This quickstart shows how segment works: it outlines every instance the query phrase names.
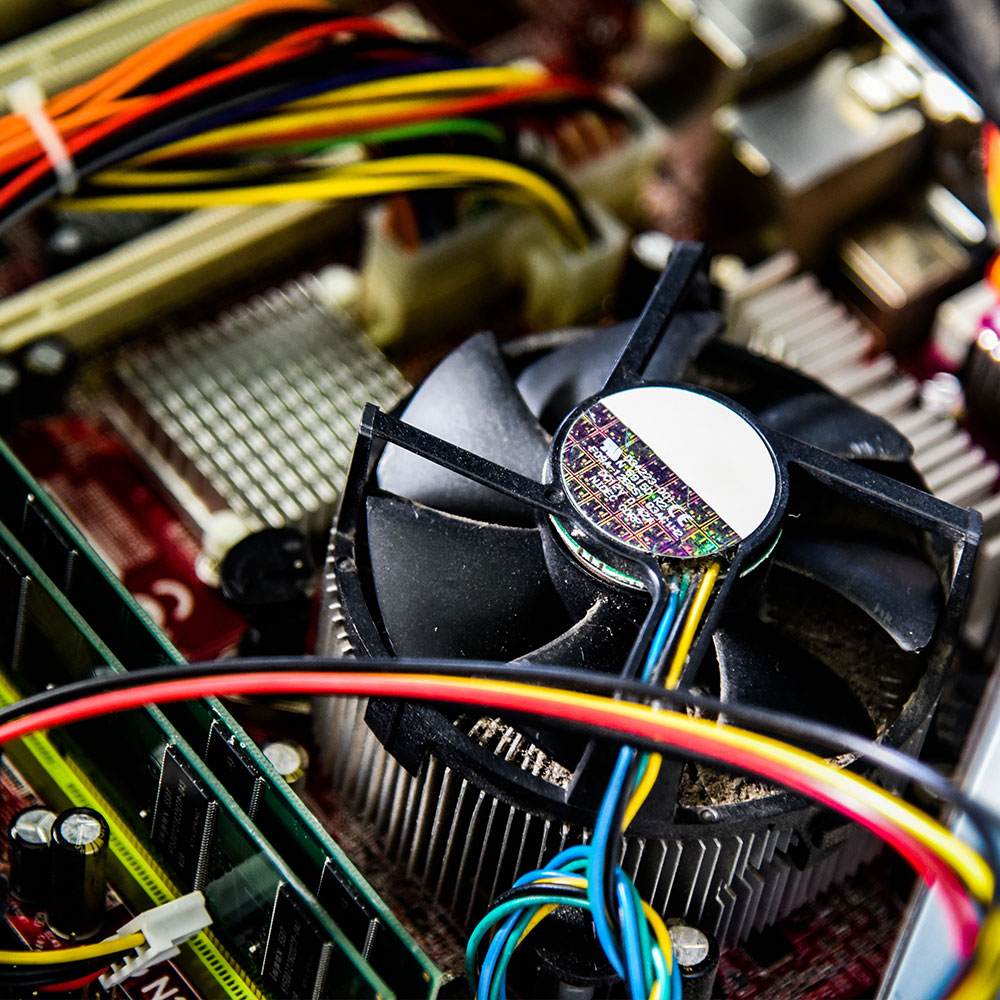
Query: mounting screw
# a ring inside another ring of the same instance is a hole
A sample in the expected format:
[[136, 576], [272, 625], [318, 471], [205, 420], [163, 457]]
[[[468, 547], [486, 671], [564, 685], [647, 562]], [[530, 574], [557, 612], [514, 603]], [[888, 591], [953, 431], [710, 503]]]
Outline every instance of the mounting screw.
[[710, 942], [706, 935], [698, 929], [689, 925], [683, 924], [670, 928], [670, 937], [674, 955], [680, 965], [690, 967], [697, 966], [708, 957], [710, 949]]
[[544, 495], [547, 501], [553, 504], [561, 504], [564, 500], [564, 495], [562, 490], [555, 486], [550, 486], [546, 488]]
[[709, 1000], [714, 995], [713, 988], [719, 961], [719, 946], [712, 935], [691, 925], [685, 920], [678, 918], [667, 918], [666, 923], [670, 934], [672, 950], [681, 974], [684, 1000]]
[[705, 822], [713, 822], [719, 820], [719, 813], [715, 808], [709, 807], [703, 807], [698, 810], [699, 819]]

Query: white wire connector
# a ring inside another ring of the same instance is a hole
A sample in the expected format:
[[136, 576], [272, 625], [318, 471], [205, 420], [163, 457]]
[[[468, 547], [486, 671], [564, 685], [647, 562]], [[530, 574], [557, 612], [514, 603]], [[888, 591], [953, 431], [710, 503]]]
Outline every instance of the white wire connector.
[[63, 139], [46, 111], [46, 97], [35, 77], [25, 76], [7, 85], [6, 94], [11, 110], [25, 120], [51, 164], [60, 193], [68, 196], [76, 191], [78, 184], [78, 175], [71, 155]]
[[178, 955], [180, 945], [212, 923], [202, 892], [196, 891], [142, 913], [117, 930], [115, 937], [124, 937], [139, 932], [145, 937], [145, 943], [137, 946], [128, 955], [111, 963], [110, 969], [100, 977], [100, 986], [110, 989], [157, 963], [168, 960]]

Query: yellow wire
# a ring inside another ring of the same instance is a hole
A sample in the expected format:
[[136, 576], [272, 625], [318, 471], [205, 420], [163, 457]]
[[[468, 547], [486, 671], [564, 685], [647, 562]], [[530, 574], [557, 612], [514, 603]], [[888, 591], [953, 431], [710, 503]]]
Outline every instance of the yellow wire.
[[686, 659], [702, 616], [719, 573], [719, 564], [711, 564], [706, 569], [699, 584], [689, 615], [679, 639], [678, 645], [665, 681], [665, 687], [673, 689], [679, 683]]
[[[662, 759], [661, 754], [650, 754], [645, 771], [628, 802], [623, 818], [622, 829], [627, 829], [654, 786], [661, 769]], [[687, 636], [687, 646], [683, 651], [685, 656], [706, 607], [709, 594], [718, 575], [719, 565], [712, 564], [704, 575], [691, 607], [681, 642]], [[644, 900], [640, 901], [665, 959], [668, 973], [673, 970], [673, 953], [668, 930], [660, 915]], [[525, 927], [519, 940], [518, 946], [536, 925], [558, 907], [554, 905], [547, 905], [539, 908]], [[544, 880], [550, 884], [575, 885], [586, 889], [586, 879], [569, 878]], [[676, 687], [677, 680], [668, 675], [665, 683], [668, 688]], [[659, 984], [656, 983], [650, 1000], [658, 996]]]
[[[671, 668], [664, 681], [664, 686], [670, 689], [676, 688], [680, 678], [686, 656], [706, 607], [709, 594], [719, 573], [719, 566], [713, 563], [705, 573], [691, 607]], [[648, 759], [646, 770], [643, 777], [635, 788], [627, 804], [623, 819], [623, 830], [627, 829], [651, 791], [659, 774], [663, 758], [658, 754], [651, 754]]]
[[432, 94], [439, 97], [454, 91], [479, 91], [533, 83], [548, 77], [548, 72], [540, 67], [480, 67], [438, 71], [367, 82], [344, 87], [289, 103], [283, 107], [290, 109], [328, 107], [351, 102], [392, 99], [420, 94]]
[[[661, 916], [645, 900], [641, 900], [643, 910], [653, 930], [654, 936], [664, 956], [668, 974], [673, 971], [673, 955], [669, 932]], [[531, 884], [558, 886], [564, 886], [587, 889], [587, 878], [575, 876], [551, 876], [544, 879], [540, 879]], [[558, 908], [557, 904], [544, 904], [533, 916], [524, 929], [518, 941], [519, 946], [528, 935], [545, 917]]]
[[[320, 201], [373, 197], [412, 191], [417, 185], [414, 178], [375, 178], [328, 179], [290, 184], [212, 191], [163, 192], [98, 196], [68, 199], [63, 204], [65, 208], [78, 211], [184, 211], [233, 205], [257, 205], [280, 204], [295, 200]], [[476, 178], [461, 176], [423, 176], [419, 183], [420, 188], [450, 189], [474, 183]], [[571, 225], [560, 208], [557, 219], [573, 236], [566, 236], [574, 246], [582, 247], [586, 241], [575, 218]], [[545, 204], [556, 212], [555, 206], [546, 198]]]
[[275, 168], [273, 164], [257, 162], [210, 169], [147, 170], [133, 170], [126, 167], [102, 171], [88, 181], [93, 185], [107, 187], [157, 188], [164, 186], [209, 185], [256, 176], [265, 179], [274, 174]]
[[[717, 745], [755, 754], [762, 758], [789, 768], [812, 781], [817, 782], [839, 797], [850, 798], [888, 818], [948, 864], [981, 903], [989, 904], [993, 893], [994, 875], [983, 857], [937, 821], [864, 777], [831, 765], [824, 759], [781, 741], [733, 726], [720, 727], [712, 720], [695, 718], [679, 713], [659, 713], [651, 708], [577, 692], [565, 692], [550, 699], [590, 706], [600, 700], [610, 713], [619, 717], [652, 721], [667, 736], [689, 734], [706, 738]], [[679, 674], [718, 573], [718, 566], [712, 565], [703, 576], [667, 680], [668, 685]], [[998, 953], [1000, 949], [1000, 930], [996, 931]]]
[[[526, 926], [518, 942], [518, 947], [532, 930], [546, 917], [557, 908], [557, 904], [545, 904], [538, 909]], [[584, 889], [587, 883], [584, 881]]]
[[[449, 683], [475, 692], [477, 697], [510, 693], [546, 712], [565, 714], [567, 706], [627, 722], [639, 721], [654, 727], [667, 742], [683, 742], [682, 737], [696, 737], [720, 749], [736, 750], [785, 767], [825, 789], [836, 800], [850, 800], [865, 810], [877, 812], [904, 831], [947, 864], [981, 904], [991, 904], [995, 875], [980, 854], [933, 818], [860, 775], [834, 767], [824, 759], [779, 740], [733, 726], [720, 726], [714, 721], [675, 712], [658, 712], [649, 706], [617, 700], [608, 697], [511, 682], [456, 678]], [[992, 910], [985, 921], [976, 962], [954, 998], [958, 1000], [984, 1000], [995, 995], [1000, 969], [1000, 915]]]
[[643, 910], [652, 928], [658, 944], [664, 957], [668, 974], [672, 972], [674, 956], [669, 931], [660, 915], [651, 906], [648, 902], [642, 900]]
[[[678, 746], [694, 737], [721, 750], [735, 750], [784, 767], [826, 790], [833, 800], [852, 801], [860, 810], [878, 813], [946, 863], [980, 903], [990, 906], [994, 887], [994, 873], [979, 853], [930, 816], [858, 774], [835, 767], [822, 758], [781, 741], [734, 726], [719, 726], [715, 721], [675, 712], [659, 712], [651, 707], [602, 696], [506, 681], [451, 677], [449, 685], [474, 692], [477, 698], [511, 694], [544, 712], [565, 715], [567, 707], [574, 706], [580, 712], [626, 722], [641, 722], [659, 731], [659, 737]], [[953, 997], [957, 1000], [983, 1000], [995, 996], [1000, 972], [1000, 913], [991, 910], [985, 921], [973, 967]], [[419, 675], [419, 679], [439, 683], [434, 675]]]
[[622, 830], [627, 829], [642, 805], [648, 796], [660, 773], [662, 761], [661, 755], [653, 753], [649, 756], [645, 771], [640, 781], [636, 786], [627, 804], [623, 819]]
[[[367, 106], [359, 106], [330, 110], [324, 109], [286, 114], [280, 114], [222, 127], [171, 143], [135, 157], [132, 162], [145, 164], [187, 153], [196, 152], [222, 144], [280, 138], [289, 133], [297, 133], [305, 129], [328, 129], [335, 132], [334, 126], [362, 124], [368, 131], [379, 125], [379, 110], [388, 113], [390, 109], [377, 109]], [[437, 106], [440, 102], [435, 100], [413, 99], [393, 103], [391, 110], [394, 123], [403, 124], [396, 120], [401, 112], [419, 111]]]
[[977, 950], [972, 966], [968, 973], [949, 995], [949, 1000], [996, 1000], [1000, 978], [1000, 912], [992, 909], [984, 919], [980, 932]]
[[57, 965], [113, 955], [145, 945], [145, 936], [139, 932], [123, 937], [112, 937], [97, 943], [58, 949], [50, 949], [39, 951], [0, 950], [0, 965]]
[[[437, 105], [449, 90], [477, 91], [536, 82], [547, 75], [546, 71], [512, 67], [484, 67], [407, 76], [383, 81], [373, 81], [333, 90], [283, 106], [277, 113], [251, 121], [224, 126], [162, 146], [136, 158], [137, 162], [148, 163], [224, 143], [252, 140], [308, 129], [368, 121], [381, 113], [397, 116], [402, 112], [418, 111]], [[362, 101], [371, 102], [352, 107], [342, 105]], [[381, 101], [392, 101], [384, 106], [378, 106]]]
[[570, 203], [556, 187], [526, 168], [487, 157], [444, 154], [418, 154], [363, 162], [321, 171], [308, 179], [230, 189], [110, 195], [66, 200], [65, 206], [79, 210], [132, 211], [181, 210], [239, 204], [272, 204], [295, 200], [323, 200], [381, 195], [421, 187], [448, 188], [484, 182], [509, 186], [526, 192], [547, 209], [564, 232], [578, 245], [585, 246], [587, 239]]
[[[478, 699], [513, 695], [547, 713], [565, 715], [568, 705], [590, 714], [599, 714], [609, 721], [640, 722], [659, 731], [659, 737], [677, 746], [683, 737], [693, 737], [713, 745], [721, 750], [736, 750], [790, 769], [812, 783], [825, 787], [833, 798], [850, 800], [867, 810], [876, 812], [907, 833], [947, 864], [980, 902], [988, 904], [992, 898], [994, 877], [989, 866], [980, 854], [935, 819], [860, 775], [835, 767], [822, 758], [776, 739], [734, 726], [719, 726], [715, 721], [675, 712], [659, 712], [649, 706], [592, 694], [499, 680], [487, 681], [480, 678], [448, 678], [448, 684], [456, 689], [467, 689]], [[442, 680], [435, 675], [409, 675], [398, 675], [409, 681], [419, 680], [437, 684]]]

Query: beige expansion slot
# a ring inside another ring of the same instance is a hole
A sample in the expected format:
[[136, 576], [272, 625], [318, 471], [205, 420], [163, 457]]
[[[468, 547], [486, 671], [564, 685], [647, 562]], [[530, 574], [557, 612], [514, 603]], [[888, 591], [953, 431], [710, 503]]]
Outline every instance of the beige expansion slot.
[[87, 350], [116, 335], [123, 334], [151, 318], [297, 250], [334, 228], [344, 216], [344, 209], [307, 201], [264, 207], [230, 207], [199, 211], [185, 216], [63, 274], [45, 280], [0, 303], [0, 354], [8, 353], [45, 334], [58, 333], [77, 349]]

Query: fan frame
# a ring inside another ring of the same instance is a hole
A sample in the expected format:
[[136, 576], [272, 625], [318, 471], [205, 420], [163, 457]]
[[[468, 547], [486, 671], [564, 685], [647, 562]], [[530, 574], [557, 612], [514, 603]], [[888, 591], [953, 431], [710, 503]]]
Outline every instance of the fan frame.
[[[768, 554], [768, 542], [788, 496], [789, 467], [798, 467], [830, 488], [940, 540], [951, 569], [941, 583], [946, 592], [942, 611], [925, 656], [926, 668], [905, 708], [881, 736], [894, 745], [920, 744], [923, 727], [912, 725], [915, 714], [927, 720], [952, 652], [942, 636], [955, 635], [968, 594], [981, 523], [979, 514], [950, 504], [866, 466], [830, 454], [783, 433], [760, 426], [747, 410], [713, 390], [674, 381], [643, 382], [642, 373], [696, 275], [704, 272], [705, 252], [698, 244], [679, 244], [603, 389], [572, 412], [557, 430], [549, 456], [558, 456], [569, 423], [579, 410], [612, 392], [641, 385], [679, 386], [716, 398], [748, 421], [761, 435], [776, 460], [779, 482], [772, 509], [764, 523], [734, 550], [692, 648], [681, 684], [688, 682], [704, 658], [736, 581]], [[356, 557], [366, 546], [366, 499], [375, 486], [375, 468], [386, 444], [395, 445], [534, 508], [540, 522], [552, 517], [581, 529], [597, 552], [631, 565], [650, 596], [650, 604], [621, 676], [635, 678], [670, 595], [656, 557], [647, 558], [605, 536], [596, 537], [568, 499], [556, 475], [550, 482], [533, 480], [406, 423], [397, 415], [405, 412], [408, 396], [391, 415], [370, 404], [365, 407], [332, 542], [333, 565], [348, 634], [354, 648], [368, 656], [393, 656], [392, 645], [367, 592]], [[432, 752], [447, 765], [473, 776], [479, 786], [503, 800], [585, 826], [591, 820], [606, 784], [613, 754], [600, 753], [597, 741], [590, 741], [574, 773], [574, 781], [561, 797], [557, 787], [502, 761], [454, 726], [448, 715], [436, 708], [380, 700], [371, 702], [365, 719], [377, 737], [405, 768], [415, 774]], [[790, 814], [802, 806], [802, 800], [788, 793], [714, 809], [712, 822]], [[663, 835], [663, 818], [644, 810], [635, 821], [639, 833]], [[679, 810], [667, 820], [671, 829], [691, 818]]]

